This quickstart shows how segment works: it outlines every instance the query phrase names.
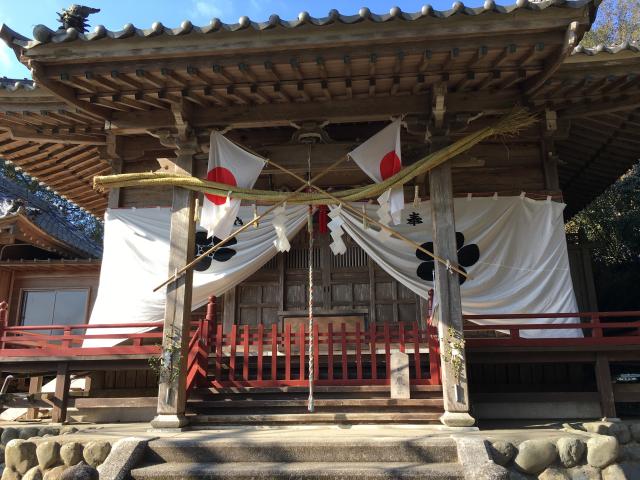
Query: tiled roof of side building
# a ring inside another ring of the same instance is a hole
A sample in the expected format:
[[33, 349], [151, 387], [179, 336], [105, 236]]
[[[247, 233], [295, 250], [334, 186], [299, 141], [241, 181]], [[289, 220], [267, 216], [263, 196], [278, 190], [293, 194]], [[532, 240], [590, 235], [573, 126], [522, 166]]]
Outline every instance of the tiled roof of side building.
[[102, 254], [102, 246], [68, 221], [57, 208], [35, 195], [26, 188], [0, 175], [0, 202], [21, 200], [26, 210], [25, 214], [33, 224], [61, 242], [69, 246], [70, 250], [85, 258], [100, 258]]
[[363, 7], [355, 15], [343, 15], [336, 9], [331, 9], [326, 17], [313, 17], [306, 11], [301, 12], [295, 20], [283, 20], [277, 15], [271, 15], [267, 21], [257, 23], [246, 16], [240, 17], [238, 23], [228, 24], [215, 17], [207, 26], [195, 26], [188, 20], [183, 21], [178, 28], [167, 28], [160, 22], [154, 22], [150, 29], [139, 29], [129, 22], [120, 31], [112, 31], [101, 25], [96, 26], [92, 32], [84, 34], [72, 28], [53, 30], [44, 25], [35, 25], [33, 33], [35, 40], [32, 40], [13, 31], [5, 25], [0, 29], [0, 34], [7, 42], [25, 48], [31, 48], [44, 43], [60, 43], [78, 40], [91, 41], [107, 38], [118, 39], [133, 37], [154, 37], [159, 35], [176, 36], [195, 33], [206, 34], [217, 32], [234, 32], [249, 29], [263, 31], [279, 28], [293, 29], [304, 25], [321, 26], [336, 24], [353, 24], [368, 21], [376, 23], [384, 23], [394, 21], [416, 21], [424, 19], [445, 19], [457, 16], [476, 16], [489, 13], [509, 14], [519, 10], [541, 11], [550, 7], [579, 8], [592, 4], [595, 8], [601, 0], [545, 0], [539, 1], [519, 0], [514, 4], [506, 6], [498, 5], [492, 0], [486, 0], [481, 7], [469, 7], [458, 1], [454, 2], [450, 10], [437, 10], [428, 5], [423, 6], [418, 12], [404, 12], [398, 7], [393, 7], [387, 14], [376, 14], [371, 12], [369, 8]]

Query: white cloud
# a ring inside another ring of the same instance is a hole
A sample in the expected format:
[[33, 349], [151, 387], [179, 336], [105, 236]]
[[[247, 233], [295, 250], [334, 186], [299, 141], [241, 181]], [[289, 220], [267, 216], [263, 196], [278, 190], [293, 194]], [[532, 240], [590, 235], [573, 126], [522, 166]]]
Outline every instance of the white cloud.
[[219, 17], [223, 17], [227, 13], [226, 9], [221, 7], [221, 6], [218, 2], [210, 0], [194, 0], [193, 5], [193, 13], [194, 17], [204, 17], [208, 18]]

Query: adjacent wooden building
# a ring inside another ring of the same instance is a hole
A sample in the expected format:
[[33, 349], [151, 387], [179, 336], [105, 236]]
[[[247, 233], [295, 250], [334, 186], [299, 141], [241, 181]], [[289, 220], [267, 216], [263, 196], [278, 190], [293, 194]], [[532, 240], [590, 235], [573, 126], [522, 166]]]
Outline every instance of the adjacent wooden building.
[[[540, 117], [540, 122], [515, 137], [489, 139], [405, 187], [407, 200], [417, 192], [433, 204], [435, 252], [445, 258], [455, 258], [452, 199], [457, 195], [520, 195], [565, 201], [567, 217], [577, 212], [626, 171], [640, 157], [640, 52], [635, 44], [587, 49], [577, 46], [595, 19], [598, 2], [589, 0], [520, 1], [505, 8], [490, 1], [474, 9], [457, 2], [447, 12], [427, 7], [413, 14], [394, 8], [380, 16], [364, 8], [352, 16], [332, 10], [323, 19], [304, 12], [289, 22], [274, 15], [262, 23], [242, 16], [236, 25], [214, 20], [201, 28], [185, 21], [173, 29], [156, 22], [147, 30], [128, 24], [119, 32], [98, 25], [91, 33], [36, 26], [31, 39], [2, 26], [0, 36], [31, 71], [34, 82], [3, 83], [0, 92], [0, 156], [95, 215], [102, 216], [107, 208], [172, 206], [170, 271], [192, 259], [194, 193], [176, 187], [160, 189], [132, 187], [102, 192], [92, 188], [95, 175], [166, 170], [204, 177], [211, 129], [224, 130], [228, 137], [300, 174], [307, 172], [306, 157], [311, 152], [312, 172], [318, 172], [383, 127], [391, 116], [404, 117], [402, 152], [405, 165], [489, 123], [521, 104]], [[156, 426], [182, 426], [189, 416], [192, 422], [243, 421], [242, 408], [250, 405], [271, 422], [284, 420], [277, 412], [294, 421], [436, 421], [444, 411], [443, 422], [454, 426], [474, 424], [471, 414], [491, 417], [507, 401], [513, 416], [535, 411], [534, 402], [554, 402], [559, 415], [616, 416], [614, 403], [640, 399], [638, 388], [612, 388], [610, 362], [637, 366], [640, 361], [637, 312], [626, 313], [614, 332], [597, 312], [585, 251], [573, 252], [574, 283], [583, 309], [585, 338], [567, 342], [519, 339], [517, 317], [531, 312], [515, 312], [509, 338], [467, 337], [466, 369], [460, 392], [454, 388], [450, 363], [440, 362], [435, 327], [429, 325], [429, 305], [390, 277], [354, 244], [343, 258], [331, 255], [325, 235], [316, 242], [319, 317], [338, 318], [318, 354], [324, 372], [320, 378], [318, 413], [304, 416], [303, 386], [281, 384], [280, 371], [305, 383], [304, 354], [285, 326], [285, 318], [305, 316], [306, 237], [299, 236], [288, 254], [280, 254], [253, 276], [211, 303], [204, 320], [191, 326], [189, 274], [168, 288], [166, 324], [183, 332], [180, 375], [160, 382]], [[56, 372], [62, 386], [70, 371], [90, 373], [104, 386], [106, 370], [142, 371], [163, 335], [158, 332], [107, 351], [82, 352], [75, 338], [63, 350], [44, 345], [48, 358], [20, 357], [8, 343], [0, 359], [3, 371]], [[458, 281], [438, 265], [435, 278], [445, 327], [464, 332]], [[391, 402], [388, 397], [390, 352], [396, 348], [412, 354], [412, 399]], [[99, 388], [99, 397], [156, 395], [147, 376], [134, 374], [131, 381]], [[350, 162], [318, 182], [324, 188], [339, 189], [368, 184], [367, 176]], [[267, 165], [256, 188], [293, 191], [299, 185], [287, 175]], [[284, 359], [278, 356], [280, 341], [289, 351]], [[58, 393], [63, 405], [67, 400], [63, 386]], [[550, 316], [575, 312], [548, 312]]]

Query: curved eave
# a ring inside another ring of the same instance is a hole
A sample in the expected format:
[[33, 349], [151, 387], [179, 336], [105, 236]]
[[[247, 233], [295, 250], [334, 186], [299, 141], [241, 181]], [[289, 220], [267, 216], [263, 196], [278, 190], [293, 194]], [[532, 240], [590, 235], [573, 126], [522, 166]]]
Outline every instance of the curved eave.
[[568, 137], [556, 143], [559, 165], [560, 183], [568, 206], [566, 214], [570, 217], [586, 206], [626, 172], [640, 159], [640, 108], [628, 111], [622, 111], [573, 119]]
[[9, 133], [0, 129], [0, 158], [10, 162], [34, 179], [45, 185], [59, 195], [89, 212], [99, 217], [103, 216], [107, 203], [107, 195], [103, 192], [99, 192], [93, 189], [92, 180], [93, 176], [109, 174], [112, 172], [111, 166], [101, 158], [97, 147], [93, 145], [74, 145], [52, 142], [36, 142], [25, 140], [13, 139]]
[[150, 29], [142, 29], [128, 23], [119, 31], [110, 30], [101, 25], [97, 26], [89, 33], [81, 33], [74, 29], [60, 30], [52, 30], [43, 25], [37, 25], [34, 29], [34, 39], [30, 39], [15, 32], [4, 24], [0, 29], [0, 37], [9, 44], [19, 58], [24, 54], [31, 54], [45, 45], [80, 43], [93, 43], [112, 40], [153, 39], [189, 37], [197, 41], [199, 36], [205, 38], [213, 35], [225, 38], [226, 34], [241, 35], [248, 32], [264, 33], [302, 30], [309, 33], [314, 33], [330, 27], [332, 31], [341, 31], [359, 24], [389, 25], [436, 26], [443, 20], [470, 19], [491, 17], [500, 21], [550, 9], [557, 10], [567, 9], [574, 10], [588, 8], [587, 29], [593, 21], [600, 0], [548, 0], [537, 2], [526, 0], [519, 0], [514, 4], [507, 6], [500, 6], [491, 0], [487, 0], [482, 7], [471, 8], [458, 1], [449, 10], [436, 10], [427, 4], [418, 12], [408, 13], [394, 6], [388, 14], [374, 14], [367, 8], [361, 8], [356, 15], [344, 15], [334, 9], [325, 17], [312, 17], [306, 12], [301, 12], [295, 20], [283, 20], [277, 15], [271, 15], [267, 22], [255, 22], [245, 16], [241, 17], [238, 23], [224, 23], [215, 17], [208, 25], [195, 26], [188, 20], [181, 23], [180, 27], [168, 28], [158, 22], [153, 23]]

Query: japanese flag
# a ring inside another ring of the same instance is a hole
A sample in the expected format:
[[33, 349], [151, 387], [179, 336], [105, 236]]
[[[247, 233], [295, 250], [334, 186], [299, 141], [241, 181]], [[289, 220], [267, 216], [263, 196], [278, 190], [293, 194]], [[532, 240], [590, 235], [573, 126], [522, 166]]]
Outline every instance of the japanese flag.
[[[402, 167], [401, 158], [400, 131], [401, 123], [399, 118], [348, 154], [370, 178], [379, 183], [396, 174]], [[378, 202], [383, 206], [387, 205], [394, 224], [399, 224], [401, 220], [401, 212], [404, 207], [404, 194], [402, 186], [398, 186], [384, 193], [378, 198]]]
[[[207, 180], [234, 186], [246, 188], [252, 188], [264, 166], [265, 162], [262, 158], [248, 152], [235, 144], [216, 131], [212, 131], [210, 139], [210, 148], [208, 165]], [[233, 199], [228, 196], [222, 196], [205, 193], [204, 201], [201, 218], [201, 224], [207, 231], [208, 237], [214, 236], [223, 239], [231, 233], [241, 203], [240, 199]]]

